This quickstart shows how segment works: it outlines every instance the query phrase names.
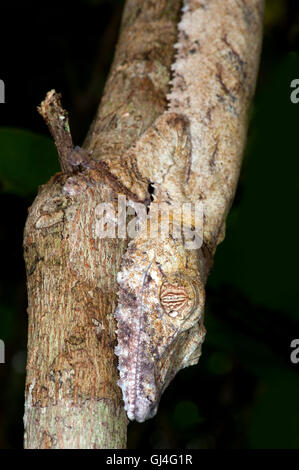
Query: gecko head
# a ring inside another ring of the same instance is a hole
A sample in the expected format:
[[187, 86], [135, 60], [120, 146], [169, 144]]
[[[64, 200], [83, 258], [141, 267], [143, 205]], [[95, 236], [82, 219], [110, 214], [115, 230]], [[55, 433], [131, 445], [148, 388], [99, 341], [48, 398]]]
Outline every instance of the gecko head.
[[153, 245], [153, 241], [145, 240], [138, 244], [131, 244], [123, 260], [122, 271], [118, 274], [119, 292], [119, 303], [115, 314], [118, 324], [118, 345], [115, 351], [119, 359], [120, 386], [122, 390], [128, 419], [143, 422], [156, 414], [162, 393], [179, 370], [187, 366], [198, 362], [205, 333], [203, 323], [204, 289], [200, 274], [199, 253], [194, 250], [185, 250], [184, 246], [176, 240], [169, 239], [162, 244]]

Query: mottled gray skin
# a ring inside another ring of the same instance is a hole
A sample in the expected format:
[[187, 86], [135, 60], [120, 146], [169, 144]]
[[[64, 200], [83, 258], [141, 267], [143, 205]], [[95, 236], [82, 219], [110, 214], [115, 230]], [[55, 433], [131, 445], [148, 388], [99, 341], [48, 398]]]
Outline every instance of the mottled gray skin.
[[120, 384], [122, 389], [125, 406], [129, 419], [143, 422], [156, 414], [161, 395], [171, 380], [180, 369], [197, 363], [201, 353], [201, 347], [205, 334], [203, 323], [204, 291], [200, 268], [202, 253], [198, 250], [185, 250], [183, 243], [170, 237], [166, 240], [154, 241], [146, 237], [140, 236], [131, 242], [122, 263], [122, 271], [118, 274], [119, 290], [119, 304], [115, 314], [118, 324], [118, 345], [115, 351], [119, 358]]

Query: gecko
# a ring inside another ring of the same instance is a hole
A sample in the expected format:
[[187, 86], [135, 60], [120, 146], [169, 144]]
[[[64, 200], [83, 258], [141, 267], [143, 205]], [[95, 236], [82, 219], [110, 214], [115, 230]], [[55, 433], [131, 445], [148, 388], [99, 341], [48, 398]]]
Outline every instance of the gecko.
[[[178, 36], [168, 99], [168, 108], [123, 155], [105, 159], [96, 163], [78, 157], [78, 150], [72, 157], [73, 165], [100, 168], [111, 183], [124, 190], [136, 200], [146, 203], [149, 211], [154, 204], [178, 204], [202, 202], [203, 206], [203, 231], [201, 247], [189, 250], [183, 237], [177, 238], [171, 233], [163, 239], [149, 236], [148, 226], [130, 241], [117, 277], [118, 287], [118, 305], [115, 312], [117, 324], [117, 345], [114, 352], [118, 357], [119, 381], [128, 418], [140, 422], [150, 419], [156, 414], [162, 394], [179, 370], [198, 363], [206, 333], [204, 325], [205, 286], [211, 267], [216, 247], [224, 239], [225, 221], [235, 193], [245, 144], [248, 111], [255, 88], [261, 44], [263, 15], [263, 0], [185, 0], [178, 28]], [[181, 226], [181, 216], [172, 218], [172, 227]], [[192, 230], [193, 222], [192, 216], [186, 223]], [[149, 198], [149, 187], [153, 188], [153, 195]], [[161, 215], [155, 223], [161, 223]], [[158, 225], [154, 231], [159, 234]]]

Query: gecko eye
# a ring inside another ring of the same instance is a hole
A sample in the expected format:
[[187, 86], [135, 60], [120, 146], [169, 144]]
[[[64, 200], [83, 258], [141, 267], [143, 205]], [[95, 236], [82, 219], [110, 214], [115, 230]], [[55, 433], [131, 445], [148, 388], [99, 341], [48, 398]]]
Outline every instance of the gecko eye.
[[183, 275], [176, 274], [164, 281], [161, 286], [160, 291], [160, 302], [166, 314], [173, 318], [184, 318], [190, 314], [194, 309], [194, 308], [197, 303], [197, 292], [192, 280]]

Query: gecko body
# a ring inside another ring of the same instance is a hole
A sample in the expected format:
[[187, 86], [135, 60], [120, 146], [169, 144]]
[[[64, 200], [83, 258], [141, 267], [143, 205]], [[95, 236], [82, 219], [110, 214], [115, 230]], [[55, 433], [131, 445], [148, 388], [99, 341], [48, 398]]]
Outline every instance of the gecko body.
[[[225, 220], [235, 193], [245, 141], [248, 108], [254, 91], [262, 36], [263, 0], [185, 0], [178, 32], [177, 52], [174, 64], [167, 109], [122, 157], [104, 159], [105, 171], [139, 201], [145, 201], [149, 210], [154, 203], [170, 205], [201, 202], [203, 206], [203, 227], [202, 244], [194, 249], [188, 249], [184, 237], [176, 238], [171, 233], [165, 238], [149, 236], [148, 226], [130, 242], [117, 278], [119, 286], [119, 300], [116, 312], [118, 345], [115, 350], [119, 363], [119, 383], [129, 419], [141, 422], [155, 416], [162, 393], [179, 369], [198, 363], [205, 334], [203, 322], [204, 314], [205, 285], [217, 244], [223, 240]], [[181, 216], [172, 216], [172, 227], [181, 226]], [[161, 217], [157, 218], [153, 232], [158, 233]], [[193, 217], [184, 222], [193, 229]], [[155, 188], [150, 202], [148, 189]]]
[[[255, 36], [261, 32], [262, 16], [262, 1], [238, 2], [234, 0], [186, 0], [184, 6], [179, 30], [176, 59], [172, 67], [173, 75], [168, 101], [168, 110], [145, 132], [120, 163], [133, 161], [139, 172], [154, 188], [154, 202], [169, 204], [200, 201], [204, 204], [203, 244], [199, 249], [188, 250], [183, 240], [176, 240], [170, 235], [165, 239], [152, 239], [144, 232], [130, 242], [118, 275], [119, 291], [119, 303], [116, 311], [118, 344], [115, 351], [119, 359], [120, 386], [129, 419], [143, 422], [156, 414], [161, 395], [169, 383], [180, 369], [198, 362], [205, 335], [204, 320], [205, 283], [212, 264], [211, 259], [218, 243], [223, 240], [225, 220], [235, 192], [246, 136], [246, 117], [256, 78], [260, 43]], [[128, 185], [134, 193], [135, 179]], [[182, 220], [173, 220], [173, 224], [180, 224]]]

